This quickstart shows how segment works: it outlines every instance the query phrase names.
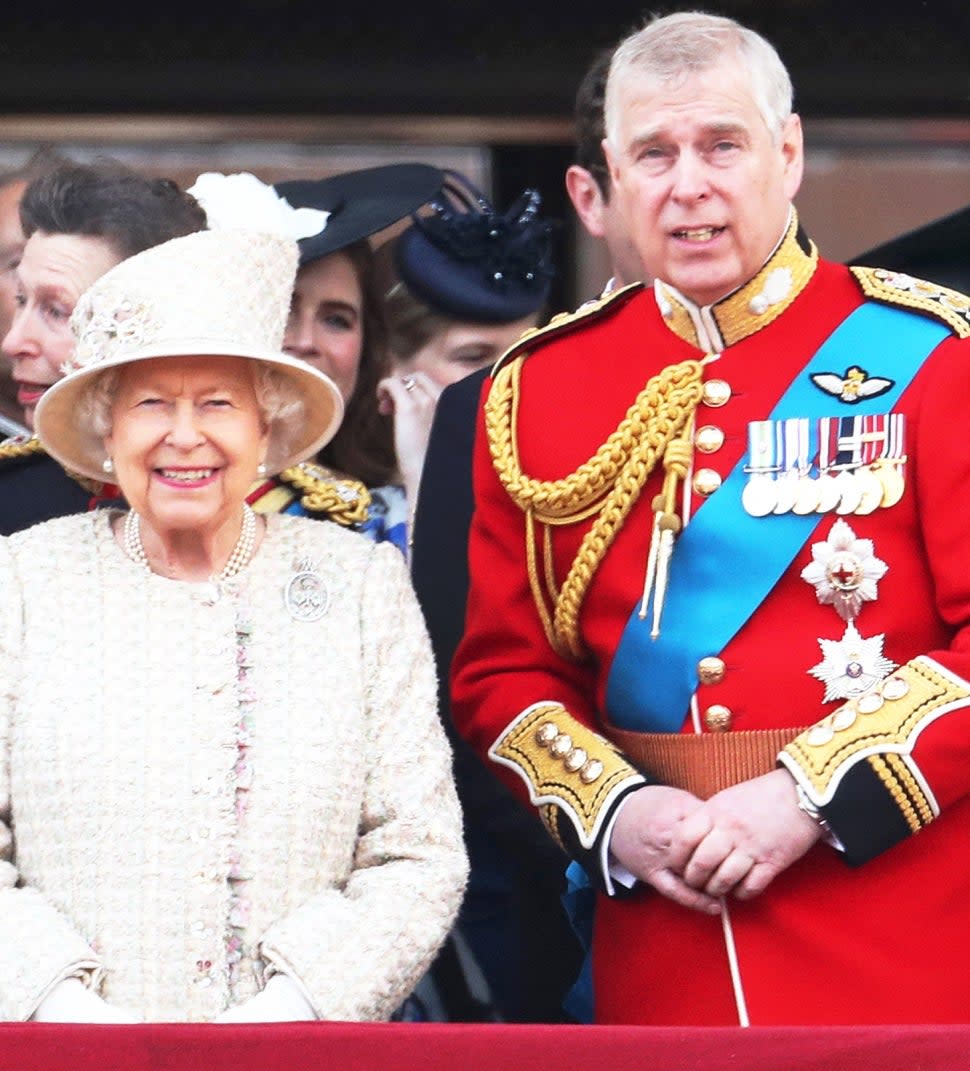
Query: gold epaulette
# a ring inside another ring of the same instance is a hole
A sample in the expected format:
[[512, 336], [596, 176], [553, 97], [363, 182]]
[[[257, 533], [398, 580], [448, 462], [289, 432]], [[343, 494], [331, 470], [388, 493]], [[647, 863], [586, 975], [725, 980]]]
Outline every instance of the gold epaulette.
[[556, 814], [562, 812], [571, 822], [581, 846], [591, 848], [599, 833], [602, 821], [615, 797], [633, 784], [644, 783], [644, 778], [624, 757], [613, 744], [578, 721], [559, 703], [540, 701], [524, 711], [505, 730], [489, 750], [489, 758], [515, 771], [528, 785], [531, 802], [538, 807], [540, 816], [549, 831], [558, 839]]
[[584, 303], [575, 310], [556, 314], [545, 325], [527, 329], [511, 347], [501, 356], [492, 369], [492, 376], [505, 364], [510, 360], [534, 347], [537, 341], [545, 342], [550, 338], [571, 331], [575, 325], [584, 323], [620, 308], [632, 297], [644, 288], [644, 283], [637, 282], [612, 290], [605, 294]]
[[858, 282], [864, 294], [873, 300], [914, 310], [930, 315], [948, 325], [959, 338], [970, 338], [970, 297], [955, 290], [902, 273], [879, 268], [853, 266], [849, 269]]
[[304, 462], [281, 471], [279, 479], [297, 490], [300, 494], [300, 504], [311, 514], [323, 514], [344, 527], [362, 523], [367, 519], [371, 496], [364, 484], [356, 480], [338, 476], [324, 467], [311, 462]]
[[[40, 440], [36, 436], [26, 437], [16, 436], [0, 443], [0, 462], [18, 460], [33, 456], [48, 456]], [[76, 482], [85, 490], [95, 496], [101, 495], [105, 487], [103, 483], [69, 470], [65, 469], [66, 474]]]
[[39, 439], [35, 437], [17, 436], [0, 442], [0, 461], [11, 460], [18, 460], [22, 458], [45, 453], [44, 449]]

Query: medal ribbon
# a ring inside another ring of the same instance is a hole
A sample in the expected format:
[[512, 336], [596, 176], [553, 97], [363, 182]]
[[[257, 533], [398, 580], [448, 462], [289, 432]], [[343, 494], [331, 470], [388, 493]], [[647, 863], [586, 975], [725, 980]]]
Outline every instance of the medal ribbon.
[[[639, 618], [639, 600], [634, 607], [615, 653], [607, 681], [606, 712], [610, 723], [632, 731], [680, 732], [698, 682], [697, 665], [700, 658], [720, 652], [753, 614], [811, 536], [823, 515], [786, 513], [753, 518], [742, 508], [741, 497], [752, 464], [746, 453], [716, 492], [702, 504], [675, 544], [665, 602], [662, 633], [655, 639], [650, 638], [650, 621]], [[852, 408], [861, 415], [891, 409], [930, 353], [949, 333], [949, 328], [939, 322], [888, 306], [869, 302], [854, 311], [834, 331], [795, 378], [772, 412], [772, 421], [797, 416], [819, 419], [834, 401], [811, 382], [810, 375], [855, 365], [876, 369], [895, 382], [891, 389], [877, 397], [856, 402]]]

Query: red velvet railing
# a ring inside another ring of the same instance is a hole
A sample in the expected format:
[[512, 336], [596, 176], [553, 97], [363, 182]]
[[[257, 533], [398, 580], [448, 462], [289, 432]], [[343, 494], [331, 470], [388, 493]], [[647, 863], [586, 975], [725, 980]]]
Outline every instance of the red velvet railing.
[[586, 1071], [840, 1071], [966, 1071], [970, 1066], [970, 1026], [936, 1026], [752, 1028], [667, 1028], [429, 1024], [360, 1024], [322, 1023], [242, 1026], [180, 1025], [159, 1024], [131, 1027], [22, 1024], [0, 1024], [0, 1071], [312, 1071]]

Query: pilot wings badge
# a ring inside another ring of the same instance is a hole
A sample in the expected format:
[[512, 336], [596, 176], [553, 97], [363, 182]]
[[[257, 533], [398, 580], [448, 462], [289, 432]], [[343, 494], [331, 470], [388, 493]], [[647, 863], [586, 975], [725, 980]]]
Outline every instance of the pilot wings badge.
[[864, 400], [882, 395], [894, 386], [894, 381], [883, 377], [869, 376], [866, 370], [856, 366], [850, 366], [843, 375], [832, 372], [824, 372], [811, 374], [810, 378], [815, 385], [825, 393], [847, 404], [855, 404]]

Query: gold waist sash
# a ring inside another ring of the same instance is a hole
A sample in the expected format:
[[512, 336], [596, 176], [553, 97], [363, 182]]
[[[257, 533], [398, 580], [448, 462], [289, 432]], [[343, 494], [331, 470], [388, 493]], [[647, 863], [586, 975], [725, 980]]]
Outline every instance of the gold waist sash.
[[657, 733], [640, 733], [610, 727], [607, 734], [629, 758], [660, 783], [683, 789], [702, 799], [707, 799], [723, 789], [775, 770], [778, 753], [805, 729], [790, 728], [695, 734]]

